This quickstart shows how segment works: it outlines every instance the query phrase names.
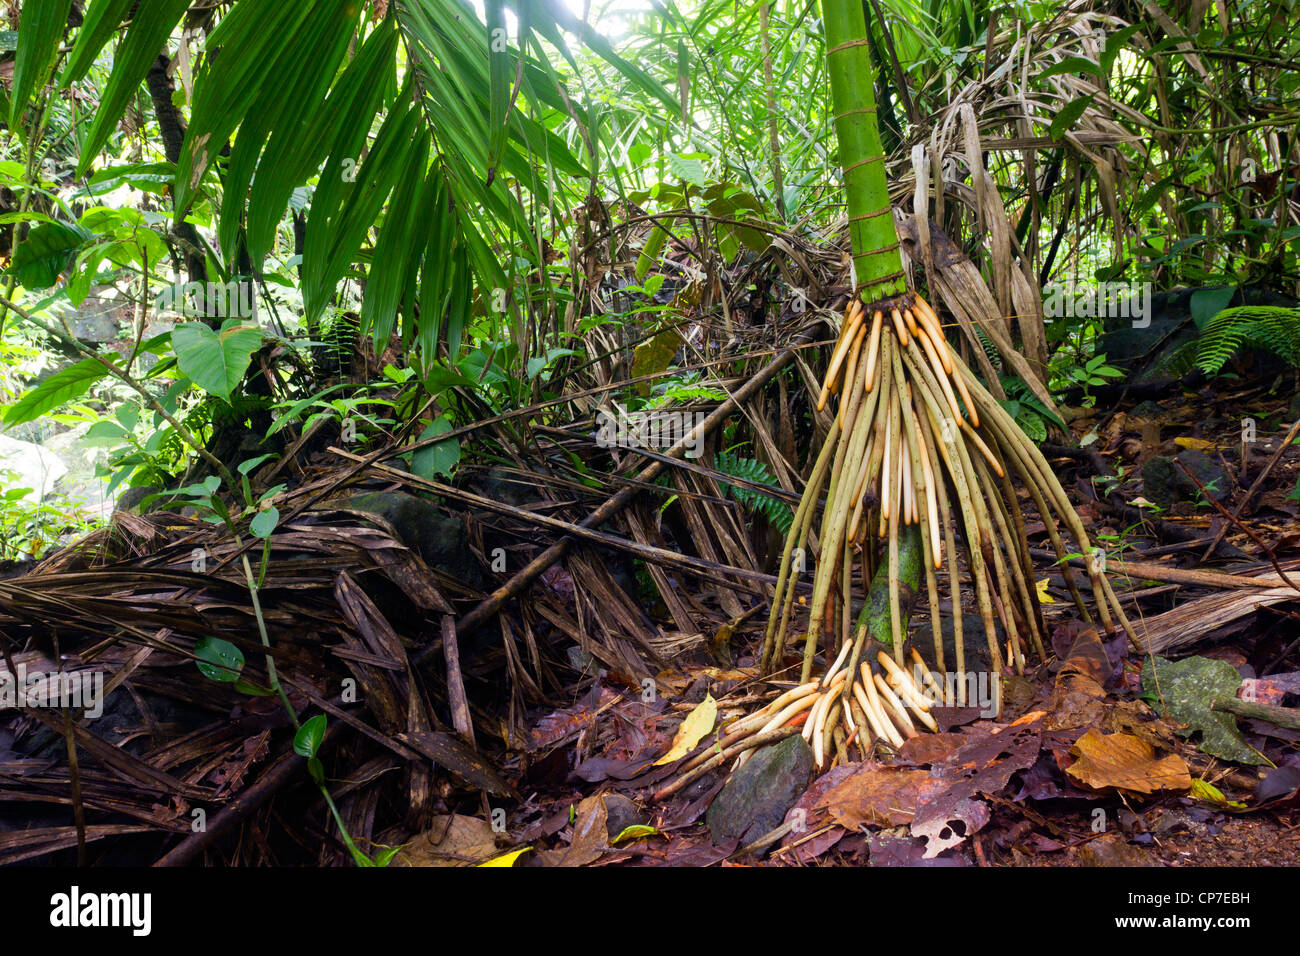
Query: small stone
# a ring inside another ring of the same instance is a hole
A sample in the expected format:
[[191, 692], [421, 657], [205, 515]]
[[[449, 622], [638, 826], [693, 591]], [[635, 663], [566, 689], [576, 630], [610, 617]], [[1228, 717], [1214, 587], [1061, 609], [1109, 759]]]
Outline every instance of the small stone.
[[1173, 458], [1161, 455], [1152, 457], [1142, 466], [1143, 494], [1149, 501], [1166, 508], [1179, 501], [1197, 501], [1200, 490], [1180, 465], [1180, 461], [1214, 498], [1221, 499], [1230, 491], [1228, 476], [1220, 464], [1205, 453], [1195, 449], [1186, 449]]
[[795, 735], [773, 745], [759, 749], [724, 786], [706, 813], [706, 821], [715, 844], [738, 841], [743, 845], [755, 840], [779, 826], [811, 781], [814, 768], [812, 750], [800, 735]]
[[615, 793], [606, 793], [603, 798], [606, 812], [606, 822], [608, 837], [611, 841], [630, 826], [647, 824], [648, 818], [645, 813], [639, 809], [633, 801], [624, 795]]

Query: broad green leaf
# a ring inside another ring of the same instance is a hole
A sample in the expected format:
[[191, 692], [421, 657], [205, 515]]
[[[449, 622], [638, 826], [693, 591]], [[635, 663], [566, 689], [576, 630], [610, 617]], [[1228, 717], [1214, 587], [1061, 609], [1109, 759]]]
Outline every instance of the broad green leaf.
[[[510, 70], [512, 58], [507, 39], [503, 0], [486, 0], [485, 7], [489, 49], [489, 127], [490, 137], [488, 148], [489, 175], [493, 174], [496, 164], [500, 162], [507, 138], [507, 112], [509, 102], [511, 79]], [[528, 4], [522, 4], [519, 9], [526, 10]]]
[[237, 473], [241, 475], [248, 475], [261, 464], [277, 456], [273, 454], [266, 454], [241, 462], [237, 467]]
[[[269, 76], [282, 78], [282, 82], [265, 84], [238, 122], [238, 134], [225, 165], [217, 242], [228, 258], [234, 259], [245, 205], [255, 172], [275, 173], [269, 166], [258, 164], [264, 147], [275, 130], [289, 130], [297, 137], [306, 132], [323, 108], [330, 85], [357, 32], [358, 6], [353, 0], [317, 0], [312, 16], [303, 21], [277, 52], [278, 59], [264, 68]], [[223, 56], [244, 54], [242, 49], [223, 51]], [[205, 83], [213, 78], [204, 75]]]
[[94, 0], [87, 9], [75, 43], [59, 81], [61, 86], [66, 87], [82, 79], [123, 20], [128, 15], [136, 0]]
[[1062, 74], [1085, 73], [1101, 77], [1104, 73], [1098, 63], [1079, 56], [1070, 56], [1044, 69], [1036, 74], [1039, 79], [1043, 79]]
[[66, 288], [69, 301], [76, 307], [80, 307], [89, 294], [91, 286], [99, 276], [99, 268], [112, 243], [101, 242], [82, 249], [77, 255], [72, 274], [67, 283]]
[[[552, 22], [564, 30], [579, 36], [582, 42], [627, 78], [666, 107], [669, 115], [680, 115], [681, 103], [668, 92], [666, 87], [640, 68], [617, 54], [610, 43], [585, 21], [581, 21], [559, 0], [538, 0], [534, 7], [535, 12], [546, 11]], [[554, 44], [557, 38], [553, 35], [548, 37]]]
[[1203, 329], [1211, 319], [1227, 307], [1237, 291], [1235, 285], [1224, 288], [1201, 289], [1193, 293], [1190, 299], [1189, 306], [1192, 317], [1197, 327]]
[[[664, 247], [671, 234], [656, 222], [646, 238], [635, 267], [635, 275], [638, 280], [643, 280], [659, 262]], [[673, 219], [669, 218], [659, 221], [670, 227]]]
[[1133, 36], [1142, 28], [1142, 24], [1135, 24], [1110, 33], [1107, 37], [1103, 53], [1100, 58], [1102, 68], [1104, 72], [1108, 72], [1121, 51], [1126, 47]]
[[269, 252], [279, 223], [297, 188], [308, 180], [331, 153], [352, 159], [358, 156], [371, 122], [383, 102], [384, 91], [393, 78], [399, 33], [386, 22], [368, 36], [305, 129], [274, 128], [266, 145], [248, 200], [248, 244], [252, 260], [260, 263]]
[[702, 189], [706, 186], [707, 179], [702, 160], [693, 157], [689, 158], [671, 154], [667, 158], [668, 167], [676, 178]]
[[0, 225], [6, 225], [17, 222], [37, 222], [52, 223], [57, 221], [45, 213], [34, 211], [15, 211], [0, 215]]
[[250, 523], [250, 533], [257, 538], [266, 539], [272, 534], [279, 522], [279, 511], [274, 507], [270, 507], [257, 513]]
[[[458, 439], [454, 438], [435, 443], [412, 454], [411, 468], [414, 474], [427, 479], [431, 479], [438, 476], [449, 476], [461, 457], [460, 443]], [[452, 430], [452, 423], [445, 417], [439, 417], [423, 430], [419, 440], [424, 441]]]
[[[342, 156], [332, 156], [323, 173], [308, 222], [308, 232], [302, 267], [304, 304], [308, 319], [313, 320], [321, 314], [360, 246], [366, 233], [377, 219], [387, 196], [399, 181], [411, 174], [405, 153], [417, 145], [416, 129], [421, 117], [419, 109], [408, 107], [389, 114], [371, 150], [350, 181], [346, 181]], [[404, 100], [409, 103], [409, 88]]]
[[270, 97], [282, 96], [289, 76], [285, 68], [285, 54], [293, 45], [304, 22], [314, 17], [323, 23], [330, 19], [326, 9], [337, 3], [285, 3], [280, 0], [239, 0], [221, 20], [206, 41], [205, 50], [220, 55], [208, 56], [194, 83], [194, 103], [177, 167], [176, 209], [183, 213], [189, 209], [205, 172], [243, 120], [252, 115], [256, 106], [260, 112], [271, 108]]
[[1154, 705], [1167, 719], [1184, 726], [1177, 731], [1184, 737], [1198, 731], [1202, 734], [1200, 749], [1206, 754], [1242, 764], [1255, 765], [1268, 763], [1264, 757], [1246, 743], [1232, 714], [1210, 709], [1215, 700], [1234, 698], [1243, 679], [1233, 666], [1225, 661], [1194, 657], [1173, 662], [1153, 655], [1147, 659], [1142, 670], [1143, 690], [1157, 699]]
[[327, 718], [325, 714], [319, 714], [302, 723], [294, 738], [293, 748], [297, 755], [315, 759], [326, 730]]
[[119, 444], [126, 438], [127, 432], [120, 424], [114, 421], [106, 419], [93, 423], [82, 437], [81, 442], [86, 447], [92, 447], [114, 446]]
[[416, 149], [406, 157], [411, 172], [398, 183], [375, 245], [373, 258], [361, 311], [361, 328], [369, 330], [377, 351], [381, 353], [391, 334], [407, 283], [409, 269], [413, 267], [410, 252], [423, 235], [416, 226], [420, 218], [428, 212], [420, 201], [426, 192], [423, 172], [430, 144], [428, 135], [422, 131], [418, 136]]
[[210, 636], [205, 636], [196, 642], [195, 649], [196, 664], [205, 677], [220, 683], [234, 683], [239, 680], [245, 661], [242, 651], [230, 642]]
[[238, 692], [248, 694], [252, 696], [265, 697], [275, 696], [275, 691], [271, 689], [258, 686], [247, 681], [242, 678], [234, 682], [233, 688]]
[[81, 247], [95, 237], [92, 232], [78, 225], [55, 221], [41, 224], [31, 230], [15, 251], [9, 271], [16, 275], [21, 285], [29, 289], [44, 289], [57, 285], [61, 274], [69, 268]]
[[227, 321], [219, 333], [199, 321], [177, 324], [172, 333], [172, 342], [180, 369], [201, 389], [224, 400], [229, 403], [233, 392], [238, 388], [250, 363], [252, 354], [261, 345], [263, 334], [260, 328], [240, 325], [238, 318]]
[[1071, 130], [1075, 123], [1079, 119], [1092, 103], [1094, 98], [1093, 94], [1073, 100], [1061, 109], [1053, 119], [1050, 126], [1049, 135], [1053, 141], [1059, 141], [1065, 133]]
[[147, 193], [161, 194], [170, 187], [174, 179], [175, 169], [174, 165], [168, 162], [130, 164], [108, 167], [92, 175], [84, 188], [78, 191], [75, 195], [92, 197], [113, 191], [126, 184]]
[[102, 93], [90, 130], [87, 134], [77, 171], [77, 177], [84, 177], [114, 131], [122, 115], [164, 47], [173, 29], [190, 6], [190, 0], [151, 0], [134, 7], [135, 13], [126, 34], [114, 52], [112, 71]]
[[6, 411], [4, 418], [7, 427], [32, 421], [81, 396], [94, 384], [108, 374], [107, 368], [96, 359], [85, 359], [51, 376], [39, 385], [25, 393]]

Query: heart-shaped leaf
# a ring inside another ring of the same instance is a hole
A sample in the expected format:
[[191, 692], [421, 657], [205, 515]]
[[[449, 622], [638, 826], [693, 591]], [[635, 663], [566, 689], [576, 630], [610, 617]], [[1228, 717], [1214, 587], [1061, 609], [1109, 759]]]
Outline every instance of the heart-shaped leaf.
[[258, 512], [250, 522], [250, 532], [256, 537], [262, 539], [268, 538], [277, 526], [279, 519], [279, 512], [274, 506]]
[[[414, 453], [411, 462], [413, 472], [420, 477], [431, 479], [437, 476], [448, 476], [460, 460], [461, 452], [459, 440], [452, 438], [431, 445]], [[420, 441], [425, 441], [452, 430], [452, 423], [445, 417], [438, 417], [421, 434]]]
[[227, 320], [219, 333], [200, 322], [181, 323], [172, 332], [172, 341], [180, 369], [203, 390], [224, 400], [229, 404], [231, 394], [239, 385], [250, 363], [252, 354], [261, 345], [263, 334], [260, 328], [241, 325], [239, 319]]

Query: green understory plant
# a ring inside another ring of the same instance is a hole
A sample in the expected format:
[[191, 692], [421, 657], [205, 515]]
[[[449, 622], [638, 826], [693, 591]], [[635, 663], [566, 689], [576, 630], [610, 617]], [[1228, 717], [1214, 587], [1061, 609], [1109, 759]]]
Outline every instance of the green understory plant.
[[1274, 306], [1243, 306], [1221, 310], [1203, 328], [1197, 343], [1196, 365], [1208, 375], [1216, 375], [1229, 360], [1244, 347], [1254, 347], [1273, 353], [1295, 368], [1300, 370], [1300, 309]]
[[[399, 848], [386, 847], [372, 859], [356, 846], [329, 792], [318, 755], [326, 732], [327, 717], [321, 713], [301, 722], [278, 676], [259, 594], [269, 568], [272, 535], [280, 520], [279, 510], [271, 502], [286, 486], [278, 485], [255, 496], [248, 477], [253, 470], [274, 456], [266, 455], [244, 461], [237, 466], [238, 485], [229, 489], [243, 504], [238, 513], [232, 513], [219, 494], [221, 478], [214, 476], [179, 491], [175, 504], [185, 504], [207, 513], [206, 521], [224, 525], [233, 539], [239, 554], [265, 655], [269, 690], [261, 688], [242, 678], [243, 654], [234, 644], [214, 637], [207, 637], [196, 643], [196, 663], [203, 674], [214, 681], [232, 684], [235, 690], [261, 697], [273, 693], [279, 697], [295, 730], [293, 748], [296, 753], [307, 758], [309, 772], [337, 824], [342, 839], [357, 867], [387, 866]], [[240, 531], [245, 523], [249, 534], [262, 541], [259, 566], [255, 576]]]

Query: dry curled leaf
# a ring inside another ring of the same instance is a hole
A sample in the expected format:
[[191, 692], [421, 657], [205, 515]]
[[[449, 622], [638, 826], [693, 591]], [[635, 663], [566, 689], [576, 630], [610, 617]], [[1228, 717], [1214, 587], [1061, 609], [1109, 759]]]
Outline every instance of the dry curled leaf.
[[1149, 794], [1158, 790], [1189, 790], [1193, 784], [1186, 764], [1176, 753], [1158, 759], [1151, 744], [1135, 736], [1124, 734], [1104, 734], [1093, 728], [1074, 744], [1070, 752], [1078, 758], [1065, 772], [1086, 787], [1095, 790], [1111, 788], [1139, 794]]

